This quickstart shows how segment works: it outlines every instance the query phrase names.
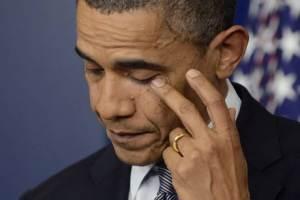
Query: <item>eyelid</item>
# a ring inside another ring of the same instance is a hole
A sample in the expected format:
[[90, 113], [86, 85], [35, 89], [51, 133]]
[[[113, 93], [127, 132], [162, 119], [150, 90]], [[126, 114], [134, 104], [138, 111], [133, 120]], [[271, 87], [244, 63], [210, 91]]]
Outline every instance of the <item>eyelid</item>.
[[128, 72], [127, 76], [134, 77], [132, 78], [138, 79], [142, 79], [140, 80], [147, 79], [148, 79], [158, 74], [158, 72], [153, 72], [155, 71], [151, 72], [140, 72], [137, 71], [133, 72]]
[[103, 69], [103, 67], [97, 63], [94, 62], [89, 60], [84, 59], [84, 65], [85, 67], [98, 68]]
[[152, 76], [144, 79], [139, 79], [132, 77], [131, 78], [132, 80], [139, 83], [140, 84], [149, 84], [154, 78], [155, 80], [155, 76], [156, 77], [160, 74], [156, 74]]

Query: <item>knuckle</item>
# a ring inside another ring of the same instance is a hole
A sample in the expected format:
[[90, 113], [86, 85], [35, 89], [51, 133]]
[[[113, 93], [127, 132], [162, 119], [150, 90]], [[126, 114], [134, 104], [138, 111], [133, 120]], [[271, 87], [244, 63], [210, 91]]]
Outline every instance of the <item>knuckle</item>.
[[184, 102], [180, 104], [179, 108], [179, 112], [182, 114], [189, 114], [195, 111], [195, 109], [196, 109], [194, 104], [189, 102]]
[[233, 131], [234, 130], [233, 127], [228, 124], [224, 125], [221, 129], [222, 132], [230, 134], [234, 134]]
[[171, 87], [166, 87], [168, 86], [164, 87], [161, 91], [161, 94], [164, 96], [170, 96], [171, 95], [173, 91]]
[[218, 96], [213, 99], [207, 102], [207, 104], [208, 106], [221, 105], [225, 104], [225, 100], [222, 96]]
[[188, 169], [187, 165], [178, 165], [176, 169], [177, 174], [181, 176], [179, 177], [187, 177], [189, 172], [189, 167]]
[[199, 159], [201, 155], [200, 156], [200, 151], [195, 149], [196, 150], [191, 151], [190, 154], [190, 159], [193, 161], [199, 160]]
[[214, 99], [218, 101], [222, 101], [225, 100], [223, 95], [220, 94], [222, 93], [216, 92], [215, 91], [214, 98]]
[[212, 143], [208, 143], [202, 147], [202, 150], [205, 155], [209, 157], [213, 156], [217, 154], [217, 145], [216, 145]]
[[177, 166], [176, 169], [176, 174], [178, 174], [178, 176], [182, 179], [188, 178], [189, 176], [193, 174], [195, 169], [198, 167], [196, 163], [192, 162], [186, 162], [182, 164]]
[[225, 122], [222, 124], [220, 124], [216, 127], [218, 128], [217, 132], [221, 133], [221, 134], [230, 138], [236, 137], [237, 133], [238, 135], [236, 127], [231, 123], [229, 122]]

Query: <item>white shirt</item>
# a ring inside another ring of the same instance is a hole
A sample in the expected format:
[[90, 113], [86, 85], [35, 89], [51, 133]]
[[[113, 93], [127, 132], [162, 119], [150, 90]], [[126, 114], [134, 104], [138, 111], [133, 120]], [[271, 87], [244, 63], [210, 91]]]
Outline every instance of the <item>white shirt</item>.
[[[144, 180], [146, 176], [150, 171], [153, 166], [153, 163], [152, 165], [142, 166], [132, 166], [131, 173], [130, 181], [129, 200], [154, 200], [158, 192], [160, 183], [159, 184], [159, 179], [158, 175], [149, 176]], [[235, 108], [236, 110], [236, 114], [235, 119], [238, 115], [240, 110], [241, 105], [241, 101], [235, 90], [233, 86], [229, 80], [227, 80], [228, 91], [225, 100], [226, 104], [228, 108]]]

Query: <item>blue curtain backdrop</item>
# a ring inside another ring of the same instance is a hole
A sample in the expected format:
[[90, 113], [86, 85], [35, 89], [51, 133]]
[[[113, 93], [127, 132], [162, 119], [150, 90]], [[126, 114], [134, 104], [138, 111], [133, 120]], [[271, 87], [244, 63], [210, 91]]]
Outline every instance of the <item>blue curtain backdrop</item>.
[[[81, 62], [73, 52], [75, 41], [75, 6], [73, 1], [63, 1], [59, 0], [43, 1], [32, 0], [20, 1], [1, 0], [0, 5], [0, 61], [1, 65], [0, 80], [0, 155], [1, 159], [0, 170], [0, 200], [16, 200], [21, 192], [37, 184], [49, 176], [78, 160], [102, 147], [106, 141], [103, 132], [94, 115], [90, 110], [87, 89], [83, 76]], [[237, 23], [243, 23], [247, 13], [247, 1], [243, 0], [239, 2]]]

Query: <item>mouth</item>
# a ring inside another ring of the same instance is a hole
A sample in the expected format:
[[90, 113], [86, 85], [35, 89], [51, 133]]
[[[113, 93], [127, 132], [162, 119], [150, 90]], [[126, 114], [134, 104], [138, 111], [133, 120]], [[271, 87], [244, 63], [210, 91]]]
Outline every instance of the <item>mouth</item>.
[[115, 130], [109, 129], [109, 131], [113, 134], [120, 135], [121, 136], [136, 135], [144, 133], [146, 131], [139, 132], [129, 131]]
[[136, 150], [142, 148], [143, 148], [152, 144], [155, 139], [155, 134], [153, 134], [154, 132], [145, 131], [141, 132], [118, 131], [108, 129], [107, 128], [108, 135], [112, 142], [118, 145], [119, 146], [129, 150]]

